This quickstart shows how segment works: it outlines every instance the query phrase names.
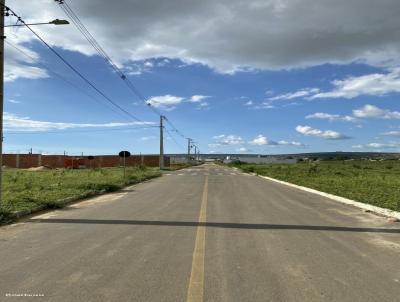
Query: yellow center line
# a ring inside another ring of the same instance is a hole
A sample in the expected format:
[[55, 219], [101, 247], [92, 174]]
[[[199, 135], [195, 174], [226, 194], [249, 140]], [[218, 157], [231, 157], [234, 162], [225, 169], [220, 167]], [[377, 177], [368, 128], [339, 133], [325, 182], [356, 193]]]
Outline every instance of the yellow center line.
[[[202, 225], [198, 225], [197, 229], [194, 252], [193, 251], [192, 267], [191, 274], [188, 287], [187, 302], [203, 302], [204, 277], [204, 266], [205, 244], [205, 240], [206, 228]], [[206, 218], [208, 195], [208, 176], [206, 176], [204, 186], [200, 212], [198, 221], [200, 224], [206, 222], [207, 216]]]

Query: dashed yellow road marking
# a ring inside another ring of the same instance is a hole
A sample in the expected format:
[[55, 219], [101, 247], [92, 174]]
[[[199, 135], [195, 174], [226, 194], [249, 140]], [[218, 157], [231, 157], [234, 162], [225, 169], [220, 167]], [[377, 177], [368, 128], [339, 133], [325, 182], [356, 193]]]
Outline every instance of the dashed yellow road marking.
[[[187, 298], [187, 302], [203, 302], [204, 278], [204, 267], [205, 245], [206, 226], [199, 225], [197, 229], [194, 252], [193, 251], [192, 267], [191, 274], [189, 282]], [[207, 212], [208, 190], [208, 176], [206, 176], [204, 186], [200, 212], [198, 222], [201, 223], [205, 223], [207, 218], [206, 216]]]

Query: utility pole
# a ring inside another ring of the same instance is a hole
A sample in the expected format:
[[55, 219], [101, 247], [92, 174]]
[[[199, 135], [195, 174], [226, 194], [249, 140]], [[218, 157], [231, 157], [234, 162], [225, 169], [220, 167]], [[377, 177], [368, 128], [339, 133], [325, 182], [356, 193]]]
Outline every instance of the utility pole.
[[162, 115], [160, 115], [160, 150], [159, 165], [160, 169], [164, 169], [164, 152], [163, 135], [163, 119], [166, 118]]
[[188, 162], [190, 162], [190, 152], [192, 139], [191, 138], [187, 138], [188, 142], [188, 146], [187, 155]]
[[194, 145], [195, 151], [194, 152], [195, 160], [197, 160], [197, 147], [198, 146]]
[[2, 11], [0, 18], [0, 40], [1, 38], [0, 47], [0, 73], [1, 77], [0, 84], [0, 207], [2, 204], [2, 178], [3, 168], [2, 170], [3, 163], [2, 159], [3, 155], [3, 115], [4, 93], [4, 42], [5, 38], [4, 31], [5, 4], [5, 0], [0, 0], [1, 11]]

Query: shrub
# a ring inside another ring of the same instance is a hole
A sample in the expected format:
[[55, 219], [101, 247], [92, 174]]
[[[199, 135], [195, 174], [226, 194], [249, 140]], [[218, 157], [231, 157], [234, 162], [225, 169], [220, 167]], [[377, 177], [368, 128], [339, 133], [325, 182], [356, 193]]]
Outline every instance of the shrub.
[[313, 163], [309, 166], [308, 170], [308, 174], [310, 175], [313, 174], [317, 174], [318, 172], [318, 165], [314, 163]]
[[243, 171], [249, 173], [254, 173], [255, 171], [255, 167], [253, 166], [247, 166], [249, 167], [245, 167], [244, 166]]

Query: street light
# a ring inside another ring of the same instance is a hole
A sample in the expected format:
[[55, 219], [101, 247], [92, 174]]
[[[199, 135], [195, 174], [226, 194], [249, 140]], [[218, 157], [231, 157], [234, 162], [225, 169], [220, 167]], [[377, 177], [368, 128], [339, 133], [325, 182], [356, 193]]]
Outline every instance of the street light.
[[[66, 25], [70, 23], [66, 20], [56, 19], [52, 21], [45, 23], [36, 23], [28, 24], [22, 21], [20, 17], [15, 15], [12, 11], [13, 15], [17, 17], [20, 22], [19, 24], [9, 25], [4, 25], [4, 17], [10, 15], [10, 9], [5, 6], [5, 0], [0, 0], [0, 10], [2, 11], [0, 17], [0, 208], [2, 205], [2, 169], [3, 138], [3, 116], [4, 94], [4, 39], [5, 41], [4, 28], [7, 27], [17, 27], [35, 25], [43, 25], [47, 24], [60, 25]], [[6, 11], [4, 14], [4, 9]]]
[[3, 27], [21, 27], [26, 25], [30, 26], [35, 25], [45, 25], [49, 24], [58, 25], [66, 25], [70, 24], [69, 21], [65, 20], [56, 19], [54, 20], [49, 22], [39, 23], [33, 23], [27, 24], [29, 23], [18, 24], [10, 25], [6, 25]]

